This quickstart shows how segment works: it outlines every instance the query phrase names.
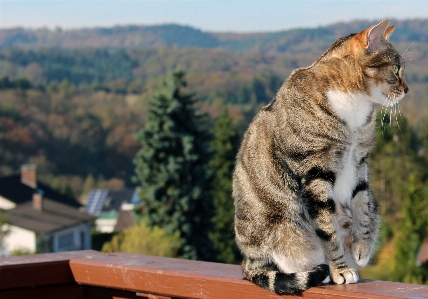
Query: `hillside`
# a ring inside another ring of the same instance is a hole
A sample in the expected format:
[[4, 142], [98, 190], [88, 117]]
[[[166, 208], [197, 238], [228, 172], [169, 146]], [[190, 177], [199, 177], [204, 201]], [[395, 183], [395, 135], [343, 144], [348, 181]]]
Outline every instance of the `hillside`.
[[[0, 30], [0, 48], [15, 47], [26, 49], [49, 48], [53, 47], [66, 49], [85, 48], [131, 49], [145, 47], [160, 47], [164, 46], [189, 47], [245, 51], [254, 50], [272, 53], [318, 53], [326, 48], [339, 37], [358, 31], [371, 25], [377, 21], [353, 21], [346, 23], [339, 23], [317, 28], [306, 28], [272, 32], [248, 33], [244, 34], [236, 33], [227, 33], [205, 32], [192, 27], [173, 24], [150, 26], [118, 26], [110, 28], [100, 28], [67, 30], [29, 29], [17, 28]], [[392, 38], [392, 42], [415, 43], [424, 43], [428, 41], [428, 19], [418, 19], [401, 21], [391, 19], [391, 24], [395, 24], [397, 28]]]
[[218, 39], [210, 34], [191, 27], [171, 24], [172, 25], [146, 26], [119, 26], [111, 28], [96, 28], [90, 29], [64, 30], [58, 29], [53, 31], [46, 29], [42, 29], [28, 30], [19, 28], [0, 30], [0, 47], [38, 48], [42, 47], [76, 48], [80, 47], [99, 48], [128, 48], [166, 46], [173, 45], [181, 47], [193, 47], [212, 48], [218, 46]]
[[[258, 109], [270, 101], [282, 83], [295, 68], [310, 65], [338, 37], [357, 31], [373, 23], [366, 21], [356, 21], [312, 29], [298, 29], [272, 33], [239, 34], [235, 33], [209, 33], [190, 27], [174, 25], [146, 26], [130, 26], [60, 31], [13, 29], [0, 31], [0, 176], [9, 174], [26, 162], [38, 163], [41, 176], [58, 178], [57, 185], [62, 188], [69, 183], [77, 195], [91, 186], [105, 187], [106, 181], [128, 185], [132, 184], [133, 167], [132, 158], [139, 146], [132, 138], [133, 134], [144, 125], [146, 103], [160, 84], [160, 79], [169, 71], [180, 68], [186, 71], [190, 90], [196, 93], [200, 109], [215, 118], [223, 106], [227, 106], [241, 134]], [[392, 42], [406, 58], [406, 75], [411, 91], [402, 102], [399, 113], [408, 118], [411, 125], [417, 128], [428, 118], [428, 40], [428, 20], [392, 21], [398, 26], [392, 37]]]

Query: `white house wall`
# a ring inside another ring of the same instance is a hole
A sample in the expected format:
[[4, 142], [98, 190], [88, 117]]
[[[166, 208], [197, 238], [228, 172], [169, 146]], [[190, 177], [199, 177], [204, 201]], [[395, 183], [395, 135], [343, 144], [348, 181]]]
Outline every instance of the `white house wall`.
[[16, 204], [8, 199], [1, 196], [0, 197], [0, 209], [7, 210], [8, 210], [12, 209], [16, 207]]
[[109, 233], [113, 232], [115, 226], [117, 222], [117, 219], [109, 219], [98, 218], [95, 222], [96, 226], [96, 230], [103, 233]]
[[5, 228], [9, 229], [9, 232], [4, 239], [4, 250], [2, 255], [9, 255], [12, 251], [17, 250], [25, 249], [31, 252], [36, 252], [36, 235], [34, 232], [18, 227], [10, 225], [4, 225]]

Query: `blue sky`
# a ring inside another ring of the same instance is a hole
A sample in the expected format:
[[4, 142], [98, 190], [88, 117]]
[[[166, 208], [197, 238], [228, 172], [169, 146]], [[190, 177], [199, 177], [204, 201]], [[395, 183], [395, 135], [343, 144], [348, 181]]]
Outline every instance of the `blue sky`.
[[167, 23], [175, 23], [192, 26], [207, 31], [255, 32], [260, 31], [275, 31], [299, 27], [315, 27], [341, 21], [360, 19], [374, 20], [388, 18], [407, 19], [428, 17], [428, 0], [403, 0], [399, 1], [389, 0], [280, 0], [107, 0], [0, 0], [0, 28], [22, 27], [29, 28], [38, 28], [43, 27], [54, 28], [58, 26], [64, 29], [90, 27], [110, 27], [116, 25], [147, 25]]

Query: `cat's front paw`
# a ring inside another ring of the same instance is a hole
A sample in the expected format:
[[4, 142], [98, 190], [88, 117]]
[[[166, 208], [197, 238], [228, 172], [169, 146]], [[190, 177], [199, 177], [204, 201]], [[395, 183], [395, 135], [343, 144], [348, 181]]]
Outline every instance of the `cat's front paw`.
[[352, 246], [352, 255], [355, 262], [359, 267], [365, 267], [368, 263], [370, 259], [370, 245], [366, 244], [357, 243]]
[[358, 273], [355, 269], [351, 268], [346, 268], [344, 269], [337, 269], [332, 271], [331, 276], [333, 280], [334, 283], [339, 284], [347, 284], [354, 283], [358, 282], [359, 276], [358, 278]]

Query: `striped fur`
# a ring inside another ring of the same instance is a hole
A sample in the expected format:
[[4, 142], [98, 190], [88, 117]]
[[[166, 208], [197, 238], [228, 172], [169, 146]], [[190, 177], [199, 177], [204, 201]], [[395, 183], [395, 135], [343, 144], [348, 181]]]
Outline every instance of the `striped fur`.
[[268, 290], [279, 293], [295, 293], [316, 285], [331, 278], [336, 284], [358, 282], [357, 268], [367, 264], [374, 250], [379, 224], [378, 208], [369, 185], [369, 170], [367, 158], [372, 147], [375, 134], [375, 114], [374, 103], [383, 103], [387, 96], [400, 101], [408, 89], [403, 73], [404, 61], [387, 40], [394, 27], [388, 27], [388, 21], [384, 21], [358, 33], [339, 39], [312, 66], [295, 70], [281, 88], [273, 101], [259, 112], [245, 134], [237, 159], [233, 180], [233, 196], [235, 203], [235, 227], [236, 241], [244, 255], [243, 270], [247, 279]]

